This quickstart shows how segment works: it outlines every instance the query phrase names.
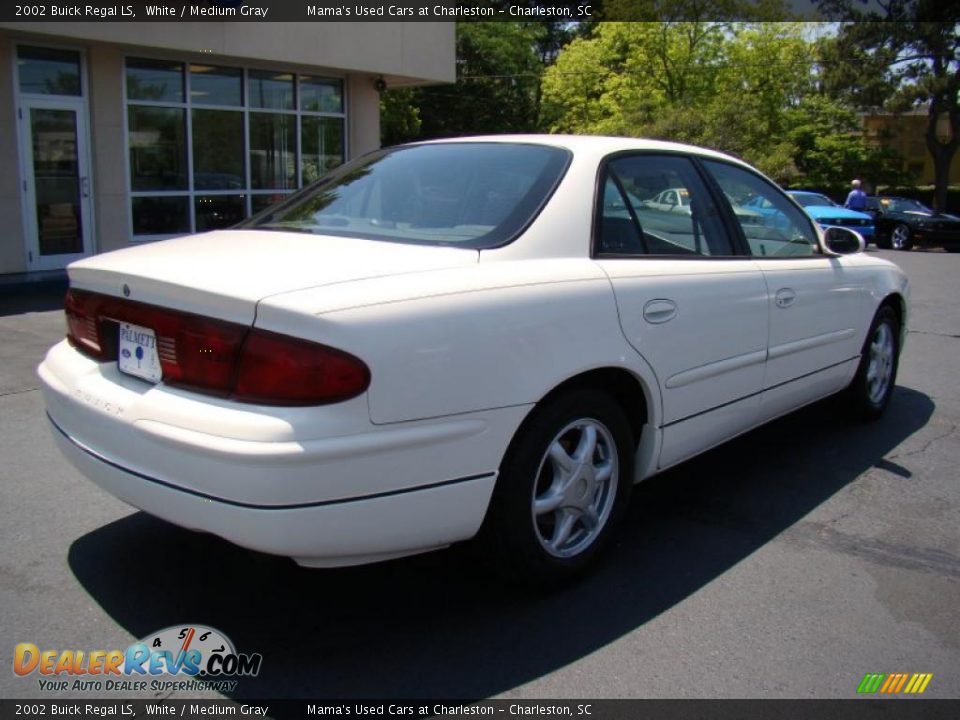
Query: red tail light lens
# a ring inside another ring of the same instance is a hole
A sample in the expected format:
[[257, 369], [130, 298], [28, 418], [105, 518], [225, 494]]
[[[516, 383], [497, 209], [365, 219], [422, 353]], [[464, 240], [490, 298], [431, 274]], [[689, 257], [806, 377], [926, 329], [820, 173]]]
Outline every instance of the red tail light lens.
[[118, 323], [129, 322], [155, 331], [164, 382], [203, 393], [231, 398], [243, 402], [276, 405], [316, 405], [343, 401], [361, 394], [369, 386], [370, 376], [367, 366], [356, 357], [321, 344], [238, 324], [89, 292], [70, 289], [65, 300], [69, 341], [79, 350], [100, 361], [116, 360]]
[[103, 359], [104, 352], [99, 335], [99, 324], [91, 300], [93, 296], [89, 293], [85, 293], [69, 290], [66, 295], [65, 302], [65, 310], [67, 325], [67, 337], [73, 345], [98, 359]]
[[246, 402], [276, 404], [311, 405], [337, 402], [354, 397], [365, 391], [369, 385], [370, 375], [367, 366], [357, 358], [341, 351], [319, 344], [257, 329], [252, 329], [243, 346], [233, 398]]

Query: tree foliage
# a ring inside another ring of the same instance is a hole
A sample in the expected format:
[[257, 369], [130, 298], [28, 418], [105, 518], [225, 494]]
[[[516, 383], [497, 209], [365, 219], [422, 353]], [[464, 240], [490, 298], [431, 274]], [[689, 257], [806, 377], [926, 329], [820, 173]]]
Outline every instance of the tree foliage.
[[[535, 132], [538, 128], [539, 83], [545, 60], [558, 51], [557, 43], [562, 42], [563, 33], [555, 29], [549, 35], [545, 24], [516, 22], [465, 22], [457, 24], [456, 84], [386, 92], [382, 107], [390, 112], [382, 114], [382, 133], [384, 141], [390, 144], [415, 139], [515, 132]], [[415, 114], [418, 122], [410, 121]]]
[[945, 209], [950, 165], [960, 143], [960, 26], [960, 8], [957, 3], [938, 0], [888, 0], [878, 5], [880, 9], [867, 11], [855, 0], [819, 0], [821, 10], [844, 23], [835, 39], [824, 41], [824, 89], [833, 97], [849, 102], [862, 109], [884, 109], [895, 112], [913, 108], [926, 108], [928, 120], [925, 135], [926, 146], [934, 161], [935, 183], [934, 205]]
[[[657, 23], [603, 23], [590, 37], [574, 40], [545, 73], [543, 83], [543, 117], [546, 127], [553, 132], [594, 133], [660, 138], [712, 147], [744, 158], [780, 182], [815, 185], [837, 185], [871, 167], [889, 175], [889, 154], [865, 143], [855, 115], [823, 97], [816, 85], [817, 48], [800, 23], [661, 22]], [[844, 162], [829, 162], [831, 151]]]

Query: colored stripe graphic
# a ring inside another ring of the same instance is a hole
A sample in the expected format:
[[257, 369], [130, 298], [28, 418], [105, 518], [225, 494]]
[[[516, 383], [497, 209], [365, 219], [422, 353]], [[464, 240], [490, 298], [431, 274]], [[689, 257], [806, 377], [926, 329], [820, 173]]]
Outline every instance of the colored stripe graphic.
[[917, 676], [923, 679], [918, 681], [917, 685], [914, 689], [913, 692], [917, 694], [922, 694], [926, 689], [932, 679], [933, 675], [932, 673], [924, 673]]
[[857, 694], [872, 694], [876, 693], [885, 694], [923, 694], [933, 677], [933, 673], [893, 673], [889, 674], [879, 673], [867, 673], [857, 688]]
[[867, 673], [864, 677], [857, 689], [857, 693], [868, 694], [876, 693], [885, 677], [885, 674], [879, 673]]

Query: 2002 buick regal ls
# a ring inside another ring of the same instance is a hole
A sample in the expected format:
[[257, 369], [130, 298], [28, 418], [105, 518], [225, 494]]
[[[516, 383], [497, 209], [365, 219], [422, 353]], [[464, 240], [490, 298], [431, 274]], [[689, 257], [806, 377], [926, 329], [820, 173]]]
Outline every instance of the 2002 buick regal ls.
[[[308, 567], [360, 564], [431, 550], [480, 535], [503, 562], [528, 578], [548, 583], [572, 577], [596, 558], [620, 518], [633, 484], [778, 416], [834, 393], [844, 392], [862, 417], [878, 417], [890, 401], [907, 317], [908, 280], [894, 264], [863, 253], [863, 238], [846, 228], [821, 229], [771, 181], [740, 161], [711, 151], [671, 143], [598, 137], [504, 136], [418, 144], [379, 151], [341, 167], [307, 188], [232, 229], [159, 242], [89, 258], [69, 266], [66, 339], [52, 348], [39, 368], [50, 422], [61, 450], [84, 475], [127, 503], [187, 528], [209, 531], [247, 548], [291, 557]], [[691, 200], [689, 214], [658, 210], [648, 201], [668, 188], [682, 188]], [[734, 211], [758, 197], [777, 211], [761, 218]]]

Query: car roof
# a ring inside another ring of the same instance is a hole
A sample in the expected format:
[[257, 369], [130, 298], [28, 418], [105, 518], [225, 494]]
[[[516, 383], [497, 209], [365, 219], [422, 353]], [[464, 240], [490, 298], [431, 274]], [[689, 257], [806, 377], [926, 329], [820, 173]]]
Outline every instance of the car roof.
[[538, 144], [563, 148], [576, 153], [581, 152], [609, 154], [620, 151], [643, 150], [654, 150], [670, 152], [678, 152], [723, 160], [750, 167], [747, 163], [730, 155], [706, 148], [680, 143], [651, 139], [607, 136], [549, 134], [493, 135], [470, 136], [432, 140], [417, 144], [439, 144], [473, 142]]

